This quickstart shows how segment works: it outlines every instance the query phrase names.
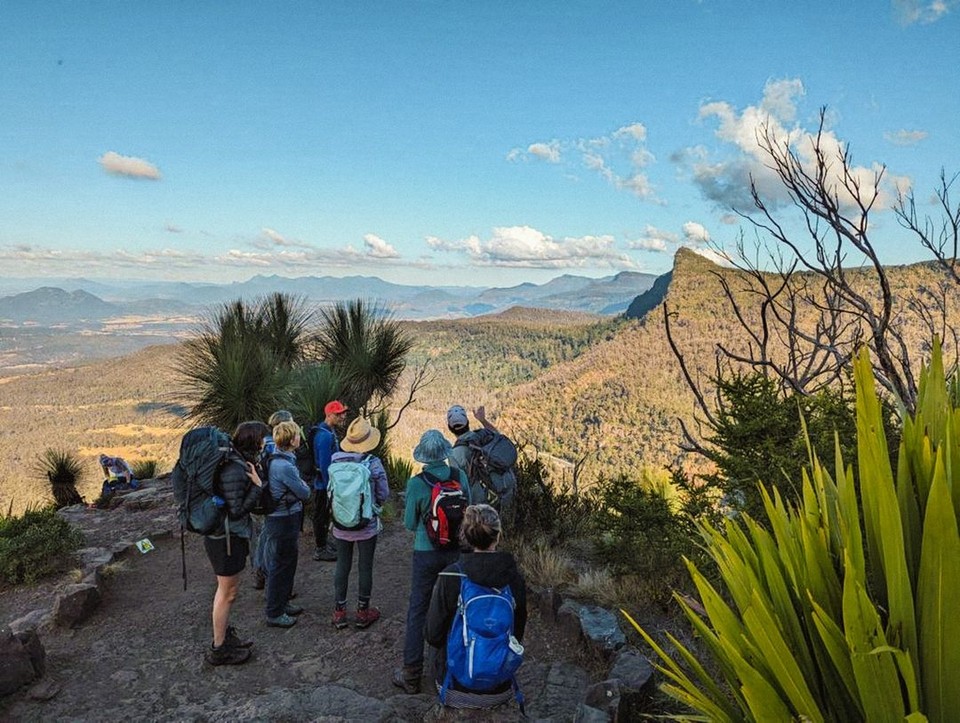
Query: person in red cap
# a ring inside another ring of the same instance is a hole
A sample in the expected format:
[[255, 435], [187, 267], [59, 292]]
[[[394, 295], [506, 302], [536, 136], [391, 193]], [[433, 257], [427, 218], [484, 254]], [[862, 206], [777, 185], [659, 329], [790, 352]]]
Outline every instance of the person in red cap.
[[328, 470], [332, 455], [339, 450], [339, 442], [335, 428], [344, 421], [348, 407], [338, 400], [334, 400], [327, 403], [324, 408], [325, 419], [317, 428], [313, 442], [314, 457], [317, 473], [313, 484], [315, 492], [312, 522], [316, 546], [314, 561], [337, 561], [336, 550], [332, 542], [328, 541], [328, 531], [330, 523], [330, 503], [327, 493], [328, 479]]

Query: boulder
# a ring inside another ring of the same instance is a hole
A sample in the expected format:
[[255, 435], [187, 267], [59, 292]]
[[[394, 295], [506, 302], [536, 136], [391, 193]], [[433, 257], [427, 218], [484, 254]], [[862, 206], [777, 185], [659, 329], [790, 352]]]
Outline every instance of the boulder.
[[579, 603], [571, 599], [567, 599], [559, 606], [556, 616], [556, 620], [558, 628], [562, 634], [572, 642], [577, 643], [581, 640], [582, 634], [582, 628], [580, 618], [580, 612], [583, 606]]
[[594, 684], [588, 688], [583, 703], [596, 710], [603, 711], [610, 721], [620, 720], [619, 715], [621, 703], [621, 692], [619, 680], [607, 680]]
[[11, 622], [9, 626], [11, 630], [14, 634], [18, 634], [36, 630], [49, 622], [51, 618], [51, 610], [47, 609], [37, 609]]
[[34, 630], [16, 635], [7, 627], [0, 630], [0, 696], [7, 696], [41, 676], [45, 671], [45, 650]]
[[147, 488], [129, 492], [123, 495], [122, 500], [122, 505], [124, 509], [131, 510], [139, 510], [150, 509], [169, 506], [169, 495], [163, 490], [155, 488]]
[[527, 712], [531, 719], [554, 718], [562, 711], [564, 717], [569, 716], [583, 698], [590, 681], [590, 676], [585, 670], [569, 662], [561, 662], [550, 665], [546, 672], [541, 694], [537, 692], [536, 687], [532, 687], [532, 679], [542, 680], [544, 676], [542, 668], [538, 670], [526, 664], [520, 668], [519, 680], [521, 688], [525, 693], [527, 700]]
[[85, 621], [95, 610], [99, 605], [102, 599], [102, 594], [97, 586], [85, 583], [67, 585], [57, 599], [54, 606], [53, 617], [57, 625], [64, 627], [75, 627]]
[[591, 648], [604, 659], [610, 659], [618, 650], [626, 645], [626, 638], [620, 627], [616, 616], [608, 610], [597, 606], [583, 606], [579, 612], [582, 633]]
[[632, 719], [638, 717], [641, 712], [646, 709], [651, 698], [655, 692], [655, 684], [654, 667], [644, 655], [637, 649], [631, 646], [627, 646], [618, 651], [608, 674], [608, 678], [619, 682], [621, 695], [620, 708], [620, 715], [622, 719]]

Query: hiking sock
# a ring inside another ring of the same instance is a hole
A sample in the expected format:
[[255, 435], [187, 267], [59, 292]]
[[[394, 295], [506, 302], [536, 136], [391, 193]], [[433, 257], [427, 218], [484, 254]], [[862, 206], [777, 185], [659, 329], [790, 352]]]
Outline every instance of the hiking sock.
[[360, 611], [368, 609], [370, 604], [370, 598], [359, 598], [357, 607], [358, 611]]
[[336, 601], [335, 604], [335, 609], [338, 610], [344, 610], [346, 609], [347, 601], [345, 600], [343, 601]]

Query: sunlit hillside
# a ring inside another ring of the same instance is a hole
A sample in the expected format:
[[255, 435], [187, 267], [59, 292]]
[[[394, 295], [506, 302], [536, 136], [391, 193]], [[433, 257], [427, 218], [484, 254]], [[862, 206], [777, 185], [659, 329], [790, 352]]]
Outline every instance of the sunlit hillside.
[[[600, 340], [579, 358], [552, 368], [530, 382], [506, 390], [503, 395], [505, 412], [512, 426], [544, 452], [563, 459], [569, 469], [574, 461], [585, 458], [583, 478], [588, 480], [599, 472], [634, 470], [641, 466], [660, 468], [678, 459], [681, 434], [678, 419], [683, 419], [690, 429], [696, 430], [693, 399], [668, 344], [663, 324], [663, 305], [656, 306], [643, 320], [624, 323], [615, 334]], [[742, 290], [744, 284], [736, 270], [722, 268], [693, 252], [681, 250], [677, 255], [666, 302], [674, 316], [671, 324], [677, 343], [710, 400], [712, 388], [708, 380], [715, 372], [715, 352], [718, 342], [739, 353], [746, 349], [746, 337], [725, 300], [718, 275], [726, 278], [745, 305], [745, 318], [756, 328], [756, 300], [748, 301]], [[931, 263], [888, 268], [892, 290], [901, 312], [912, 292], [923, 287], [933, 288], [943, 275]], [[911, 353], [921, 356], [930, 336], [911, 313], [903, 313], [903, 318], [909, 320], [905, 335]], [[960, 290], [951, 285], [948, 320], [957, 319], [956, 311], [960, 306]], [[856, 286], [863, 283], [864, 274], [855, 270], [847, 273]]]

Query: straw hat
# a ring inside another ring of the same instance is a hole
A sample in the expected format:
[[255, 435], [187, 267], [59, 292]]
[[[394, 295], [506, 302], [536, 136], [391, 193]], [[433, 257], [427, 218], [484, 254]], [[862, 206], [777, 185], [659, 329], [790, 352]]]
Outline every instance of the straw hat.
[[357, 417], [348, 427], [345, 437], [340, 445], [342, 451], [361, 453], [368, 452], [378, 447], [381, 437], [380, 430], [372, 426], [368, 420], [362, 417]]

